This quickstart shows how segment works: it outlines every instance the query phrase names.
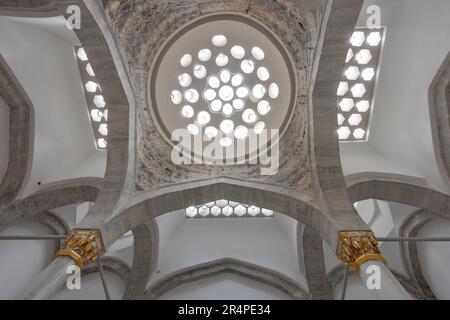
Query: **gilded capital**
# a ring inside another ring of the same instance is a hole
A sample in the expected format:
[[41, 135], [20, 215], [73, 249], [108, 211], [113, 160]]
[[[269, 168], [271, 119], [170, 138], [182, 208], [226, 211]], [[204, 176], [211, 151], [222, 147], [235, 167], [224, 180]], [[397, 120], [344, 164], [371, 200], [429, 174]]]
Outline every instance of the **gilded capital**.
[[388, 264], [381, 254], [378, 248], [378, 243], [373, 232], [369, 230], [364, 230], [360, 231], [341, 231], [339, 234], [339, 238], [336, 255], [344, 264], [353, 266], [355, 272], [359, 273], [359, 267], [368, 260], [377, 260], [381, 261], [385, 264]]
[[73, 229], [71, 232], [69, 237], [65, 239], [64, 248], [59, 251], [55, 256], [68, 256], [74, 260], [77, 265], [81, 268], [85, 265], [96, 261], [98, 257], [104, 255], [104, 249], [100, 231], [97, 229]]

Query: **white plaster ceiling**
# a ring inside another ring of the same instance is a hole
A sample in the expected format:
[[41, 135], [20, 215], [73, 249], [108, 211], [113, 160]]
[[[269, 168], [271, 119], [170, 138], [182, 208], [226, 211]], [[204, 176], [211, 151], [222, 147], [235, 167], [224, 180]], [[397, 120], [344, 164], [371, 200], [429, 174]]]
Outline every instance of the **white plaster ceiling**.
[[290, 297], [279, 290], [269, 286], [250, 279], [231, 274], [222, 274], [220, 275], [179, 286], [163, 295], [158, 299], [163, 300], [248, 300], [290, 300]]
[[434, 151], [429, 113], [428, 90], [433, 79], [450, 49], [450, 42], [448, 36], [450, 32], [450, 2], [446, 0], [423, 1], [419, 0], [367, 0], [364, 4], [357, 26], [365, 26], [367, 17], [365, 13], [368, 5], [375, 4], [380, 6], [382, 15], [381, 24], [387, 27], [386, 36], [371, 123], [370, 135], [367, 143], [351, 143], [341, 144], [341, 158], [345, 174], [368, 171], [402, 174], [425, 178], [429, 184], [442, 191], [449, 193], [449, 186], [444, 172], [439, 172]]
[[[449, 242], [419, 242], [417, 246], [419, 259], [424, 275], [437, 299], [448, 300], [450, 299], [450, 275], [448, 271], [448, 267], [450, 264], [450, 249]], [[418, 237], [449, 237], [450, 233], [450, 222], [446, 219], [436, 219], [424, 225], [419, 232]]]
[[0, 52], [18, 79], [33, 103], [35, 116], [34, 149], [32, 168], [29, 179], [21, 196], [23, 197], [38, 189], [38, 181], [43, 184], [55, 181], [88, 176], [103, 177], [106, 163], [106, 153], [95, 149], [81, 81], [73, 50], [73, 45], [78, 45], [79, 41], [73, 32], [66, 27], [65, 21], [62, 16], [51, 18], [26, 18], [0, 17]]
[[[0, 300], [5, 299], [14, 299], [50, 262], [54, 253], [54, 242], [51, 240], [29, 241], [7, 240], [0, 240], [0, 254], [3, 257], [0, 262]], [[50, 231], [47, 227], [33, 222], [27, 222], [8, 228], [1, 232], [1, 235], [47, 235]]]

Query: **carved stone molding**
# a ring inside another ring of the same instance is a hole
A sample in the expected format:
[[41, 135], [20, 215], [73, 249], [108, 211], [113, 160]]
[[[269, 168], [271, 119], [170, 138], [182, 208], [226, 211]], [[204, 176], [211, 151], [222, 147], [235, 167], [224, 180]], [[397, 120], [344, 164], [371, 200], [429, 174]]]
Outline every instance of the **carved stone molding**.
[[0, 97], [6, 105], [9, 110], [9, 159], [6, 171], [0, 183], [0, 207], [5, 206], [16, 199], [26, 180], [31, 166], [33, 150], [34, 126], [34, 110], [31, 101], [2, 56], [0, 54]]
[[[338, 233], [336, 225], [345, 226], [350, 229], [355, 228], [352, 211], [350, 216], [342, 214], [339, 220], [321, 212], [312, 194], [292, 191], [279, 186], [263, 183], [251, 182], [234, 178], [215, 178], [175, 185], [139, 193], [123, 206], [120, 212], [105, 224], [102, 229], [108, 230], [104, 233], [104, 240], [107, 246], [111, 244], [123, 234], [146, 221], [148, 215], [154, 217], [194, 205], [198, 205], [216, 199], [226, 198], [232, 201], [249, 203], [285, 214], [313, 228], [331, 248], [336, 248]], [[357, 225], [360, 229], [364, 228], [364, 223]]]
[[[424, 275], [420, 262], [416, 242], [401, 242], [399, 245], [403, 262], [411, 280], [421, 292], [424, 299], [428, 299], [435, 300], [436, 298], [429, 285]], [[416, 237], [420, 229], [427, 223], [434, 219], [443, 218], [438, 215], [422, 209], [411, 214], [404, 220], [399, 229], [399, 237]]]
[[166, 293], [179, 286], [185, 284], [226, 273], [230, 273], [250, 279], [267, 285], [276, 288], [292, 298], [302, 300], [310, 299], [310, 296], [304, 288], [295, 281], [276, 271], [250, 263], [235, 259], [225, 258], [204, 263], [190, 267], [185, 268], [174, 272], [157, 281], [150, 286], [145, 296], [146, 299], [157, 299]]
[[445, 58], [432, 83], [429, 89], [429, 102], [431, 126], [432, 130], [435, 154], [438, 164], [443, 171], [445, 171], [447, 179], [446, 180], [448, 184], [450, 176], [450, 146], [449, 142], [450, 138], [450, 52]]
[[306, 225], [303, 230], [303, 234], [300, 233], [300, 227], [297, 228], [297, 245], [298, 247], [302, 246], [301, 250], [298, 250], [300, 254], [302, 250], [303, 255], [303, 259], [299, 256], [299, 264], [303, 260], [304, 270], [308, 285], [309, 292], [312, 300], [329, 300], [333, 299], [331, 288], [326, 274], [326, 270], [324, 258], [323, 245], [323, 241], [317, 233]]
[[134, 245], [133, 264], [129, 280], [127, 283], [123, 299], [130, 300], [143, 298], [145, 292], [146, 286], [151, 276], [156, 269], [158, 263], [159, 253], [159, 230], [155, 219], [150, 219], [145, 223], [133, 229]]

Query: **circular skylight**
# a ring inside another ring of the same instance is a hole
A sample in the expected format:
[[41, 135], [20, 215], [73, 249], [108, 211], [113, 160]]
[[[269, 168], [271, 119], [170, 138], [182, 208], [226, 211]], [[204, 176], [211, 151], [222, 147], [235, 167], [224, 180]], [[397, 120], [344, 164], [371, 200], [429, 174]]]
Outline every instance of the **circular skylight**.
[[[208, 107], [209, 111], [199, 111], [196, 122], [191, 124], [202, 127], [210, 122], [212, 114], [216, 113], [220, 116], [227, 118], [242, 111], [241, 119], [244, 124], [237, 125], [235, 129], [233, 120], [223, 120], [219, 127], [222, 135], [233, 135], [237, 139], [246, 139], [249, 129], [246, 125], [260, 121], [257, 132], [261, 133], [266, 126], [264, 118], [271, 110], [271, 101], [275, 106], [280, 90], [278, 84], [274, 82], [269, 84], [255, 83], [259, 81], [266, 82], [270, 79], [269, 67], [263, 63], [266, 55], [263, 49], [255, 46], [247, 50], [239, 43], [234, 43], [223, 34], [218, 34], [211, 37], [211, 47], [200, 49], [197, 54], [199, 62], [207, 62], [213, 57], [216, 66], [206, 68], [203, 64], [197, 64], [193, 67], [192, 76], [188, 73], [184, 72], [178, 75], [179, 85], [183, 88], [188, 88], [186, 100], [191, 103], [196, 102], [196, 89], [189, 86], [193, 83], [193, 77], [200, 79], [205, 79], [202, 97]], [[191, 119], [196, 112], [191, 106], [184, 106], [181, 113], [184, 118]], [[185, 70], [187, 63], [192, 64], [191, 53], [184, 53], [180, 59], [180, 66]], [[235, 70], [227, 67], [230, 57], [241, 69]], [[180, 95], [177, 91], [173, 104], [179, 104]], [[191, 126], [189, 132], [194, 135], [198, 134], [197, 129]], [[229, 145], [229, 139], [225, 139], [223, 145]], [[231, 46], [228, 53], [226, 49], [228, 42]], [[215, 54], [216, 48], [221, 48], [219, 53]], [[257, 114], [251, 107], [256, 105]], [[210, 128], [207, 136], [211, 136], [212, 132]], [[173, 90], [171, 96], [175, 95]], [[247, 57], [246, 52], [250, 53]]]
[[201, 135], [210, 139], [218, 137], [223, 147], [232, 146], [236, 141], [246, 139], [250, 133], [261, 134], [267, 129], [284, 129], [289, 118], [287, 114], [293, 107], [295, 96], [292, 85], [296, 80], [290, 60], [285, 51], [280, 51], [283, 47], [273, 35], [257, 22], [239, 15], [226, 14], [227, 18], [200, 23], [201, 18], [194, 29], [190, 28], [170, 42], [168, 48], [163, 46], [163, 55], [158, 61], [158, 65], [153, 67], [153, 73], [150, 94], [159, 127], [168, 131], [167, 138], [174, 129], [186, 128], [191, 136]]

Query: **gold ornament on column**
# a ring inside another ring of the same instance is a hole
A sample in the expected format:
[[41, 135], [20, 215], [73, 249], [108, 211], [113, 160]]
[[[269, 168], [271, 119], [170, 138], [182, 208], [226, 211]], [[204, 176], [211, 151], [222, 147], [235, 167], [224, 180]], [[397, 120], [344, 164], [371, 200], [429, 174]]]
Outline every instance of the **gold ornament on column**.
[[362, 231], [343, 231], [339, 232], [339, 240], [336, 253], [338, 257], [344, 264], [353, 266], [355, 272], [359, 274], [359, 267], [364, 263], [370, 260], [377, 260], [381, 261], [385, 264], [388, 264], [378, 249], [378, 243], [373, 232], [369, 230], [364, 230]]
[[94, 263], [98, 257], [104, 255], [104, 249], [100, 231], [97, 229], [73, 229], [69, 237], [65, 239], [64, 248], [57, 252], [56, 256], [67, 256], [73, 259], [77, 265], [81, 268], [85, 265], [89, 263]]

